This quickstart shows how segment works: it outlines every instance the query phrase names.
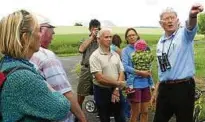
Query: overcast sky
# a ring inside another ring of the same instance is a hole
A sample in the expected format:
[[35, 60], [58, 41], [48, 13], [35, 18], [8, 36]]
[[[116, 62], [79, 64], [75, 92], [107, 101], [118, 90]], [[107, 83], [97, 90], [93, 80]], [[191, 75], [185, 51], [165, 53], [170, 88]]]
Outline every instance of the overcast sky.
[[2, 0], [0, 6], [0, 17], [4, 16], [11, 12], [15, 10], [22, 9], [26, 9], [35, 13], [39, 14], [48, 18], [56, 25], [72, 25], [76, 22], [86, 22], [93, 18], [97, 18], [101, 21], [104, 20], [108, 20], [112, 21], [115, 25], [120, 26], [159, 26], [158, 22], [160, 13], [164, 8], [169, 7], [173, 7], [178, 13], [181, 22], [185, 21], [188, 16], [189, 9], [193, 3], [200, 3], [205, 7], [205, 0]]

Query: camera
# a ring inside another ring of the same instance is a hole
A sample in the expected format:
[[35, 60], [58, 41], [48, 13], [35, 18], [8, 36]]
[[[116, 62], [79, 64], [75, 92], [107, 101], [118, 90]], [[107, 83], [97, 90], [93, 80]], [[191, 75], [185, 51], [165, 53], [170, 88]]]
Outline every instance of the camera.
[[95, 32], [95, 36], [97, 36], [97, 35], [99, 31], [100, 30], [96, 30]]
[[161, 72], [165, 72], [166, 70], [171, 69], [171, 67], [170, 63], [168, 59], [168, 55], [166, 53], [162, 53], [162, 56], [158, 56], [158, 60], [161, 71]]
[[100, 28], [96, 29], [96, 30], [91, 32], [89, 36], [94, 35], [92, 36], [97, 37], [97, 35], [100, 30]]

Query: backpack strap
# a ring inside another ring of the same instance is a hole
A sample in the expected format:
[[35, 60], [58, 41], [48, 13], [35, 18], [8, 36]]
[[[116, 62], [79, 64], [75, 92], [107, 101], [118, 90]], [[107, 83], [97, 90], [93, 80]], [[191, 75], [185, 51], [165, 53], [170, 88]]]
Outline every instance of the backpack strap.
[[0, 72], [0, 88], [2, 88], [4, 84], [4, 83], [9, 75], [16, 71], [17, 70], [23, 70], [21, 69], [32, 70], [27, 67], [19, 66], [16, 67], [10, 68], [6, 70], [5, 70], [2, 72]]
[[[0, 90], [1, 90], [6, 80], [7, 76], [18, 70], [26, 69], [27, 70], [32, 70], [27, 67], [19, 66], [16, 67], [10, 68], [6, 70], [5, 70], [2, 72], [0, 72], [1, 77], [0, 75], [1, 79], [0, 77]], [[2, 121], [3, 120], [1, 111], [0, 113], [0, 121]], [[18, 121], [19, 122], [24, 119], [24, 117]]]
[[30, 68], [22, 66], [15, 66], [17, 67], [10, 68], [6, 70], [3, 71], [3, 73], [7, 76], [11, 74], [17, 70], [23, 70], [21, 69], [32, 70]]

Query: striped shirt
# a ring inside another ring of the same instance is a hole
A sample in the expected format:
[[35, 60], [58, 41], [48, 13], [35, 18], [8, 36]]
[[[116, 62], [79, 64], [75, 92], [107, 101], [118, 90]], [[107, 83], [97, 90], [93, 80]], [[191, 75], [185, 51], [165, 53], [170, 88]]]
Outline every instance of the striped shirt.
[[[32, 62], [36, 68], [46, 80], [47, 83], [55, 90], [62, 93], [63, 94], [67, 92], [72, 91], [72, 89], [71, 85], [68, 80], [66, 73], [64, 70], [62, 65], [60, 61], [55, 54], [51, 51], [47, 49], [40, 47], [38, 52], [34, 53], [31, 59], [30, 60], [31, 64]], [[70, 121], [63, 121], [66, 122], [72, 122]], [[69, 115], [70, 117], [73, 115]]]

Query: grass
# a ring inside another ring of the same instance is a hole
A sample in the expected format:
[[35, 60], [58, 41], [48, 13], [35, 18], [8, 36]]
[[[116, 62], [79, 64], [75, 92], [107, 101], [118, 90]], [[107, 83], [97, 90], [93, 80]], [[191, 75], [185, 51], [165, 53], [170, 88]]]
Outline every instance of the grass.
[[195, 59], [196, 73], [197, 77], [200, 78], [205, 79], [205, 63], [204, 65], [205, 61], [204, 55], [205, 53], [205, 48], [204, 50], [205, 45], [205, 41], [200, 41], [202, 42], [196, 42], [195, 47]]
[[[89, 34], [88, 27], [82, 26], [57, 26], [59, 27], [55, 28], [55, 31], [57, 35], [75, 34], [87, 34], [87, 35]], [[134, 28], [139, 32], [140, 36], [142, 34], [158, 34], [158, 35], [162, 33], [162, 29], [160, 28]], [[124, 34], [127, 28], [128, 27], [113, 27], [111, 28], [114, 33], [123, 34]]]
[[[82, 39], [84, 38], [84, 39], [88, 38], [88, 34], [68, 34], [64, 35], [56, 35], [53, 40], [49, 48], [55, 52], [57, 54], [64, 54], [77, 53], [78, 51], [78, 46], [79, 46]], [[151, 45], [156, 44], [160, 36], [161, 35], [153, 35], [145, 34], [141, 34], [141, 38], [147, 41], [149, 45]], [[121, 38], [123, 41], [122, 47], [124, 47], [126, 44], [126, 40], [125, 42], [124, 35], [122, 34], [120, 34]]]

